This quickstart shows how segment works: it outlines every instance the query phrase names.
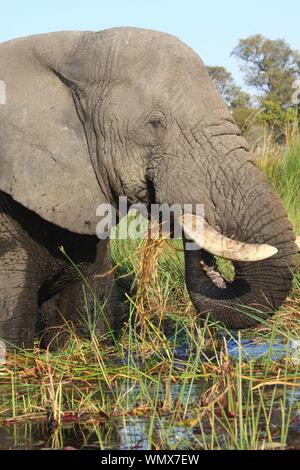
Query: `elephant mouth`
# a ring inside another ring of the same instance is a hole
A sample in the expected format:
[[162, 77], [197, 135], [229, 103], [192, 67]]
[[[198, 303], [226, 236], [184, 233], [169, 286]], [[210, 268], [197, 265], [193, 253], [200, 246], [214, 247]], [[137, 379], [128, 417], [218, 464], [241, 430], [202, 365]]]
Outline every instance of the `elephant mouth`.
[[232, 277], [229, 281], [219, 268], [216, 258], [204, 249], [198, 251], [199, 261], [198, 267], [200, 275], [202, 278], [203, 284], [203, 288], [202, 292], [209, 298], [214, 299], [237, 299], [248, 294], [250, 292], [251, 288], [250, 284], [244, 279], [239, 278], [239, 266], [233, 262], [232, 264], [234, 272]]
[[201, 269], [203, 274], [207, 276], [216, 287], [223, 290], [227, 289], [228, 283], [229, 281], [225, 279], [224, 275], [220, 271], [217, 265], [215, 258], [206, 251], [202, 250], [200, 255], [201, 257], [200, 265], [200, 269]]

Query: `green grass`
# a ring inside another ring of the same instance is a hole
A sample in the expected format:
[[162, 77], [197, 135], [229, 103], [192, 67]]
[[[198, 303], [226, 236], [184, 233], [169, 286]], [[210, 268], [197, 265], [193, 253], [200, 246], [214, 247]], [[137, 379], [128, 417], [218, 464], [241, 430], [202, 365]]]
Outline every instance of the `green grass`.
[[264, 155], [257, 160], [261, 168], [266, 175], [271, 185], [281, 198], [288, 212], [291, 221], [297, 234], [300, 234], [300, 139], [299, 139], [287, 148], [287, 150], [282, 154], [277, 155], [271, 154]]
[[[6, 445], [13, 447], [63, 448], [69, 445], [76, 447], [108, 448], [197, 449], [282, 449], [299, 447], [296, 441], [299, 416], [300, 378], [300, 353], [290, 349], [291, 341], [300, 341], [300, 273], [295, 274], [294, 289], [286, 303], [273, 318], [254, 329], [235, 336], [221, 326], [208, 322], [201, 328], [185, 287], [182, 245], [178, 242], [112, 241], [112, 250], [119, 289], [127, 319], [125, 324], [113, 342], [109, 333], [101, 338], [96, 338], [91, 324], [89, 340], [80, 338], [66, 325], [70, 340], [65, 349], [56, 354], [40, 350], [37, 343], [34, 350], [9, 355], [7, 363], [0, 367], [0, 446]], [[300, 146], [299, 142], [286, 152], [281, 160], [263, 160], [262, 166], [275, 190], [279, 193], [299, 234], [299, 164]], [[232, 267], [220, 260], [221, 268], [227, 278], [232, 278]], [[247, 340], [255, 351], [254, 357], [246, 357]], [[236, 354], [229, 354], [228, 346], [236, 343]], [[281, 350], [280, 358], [272, 356], [279, 343]]]

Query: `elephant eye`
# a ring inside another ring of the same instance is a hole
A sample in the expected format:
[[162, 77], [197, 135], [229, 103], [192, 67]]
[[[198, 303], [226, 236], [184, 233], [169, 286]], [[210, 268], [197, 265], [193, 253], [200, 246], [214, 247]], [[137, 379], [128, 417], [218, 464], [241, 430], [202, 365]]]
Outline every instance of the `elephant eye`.
[[152, 115], [149, 121], [150, 125], [155, 129], [166, 129], [167, 125], [165, 116], [161, 113], [154, 113], [156, 114]]
[[156, 129], [159, 128], [165, 127], [163, 121], [160, 119], [154, 119], [150, 120], [150, 125], [151, 123], [152, 127]]

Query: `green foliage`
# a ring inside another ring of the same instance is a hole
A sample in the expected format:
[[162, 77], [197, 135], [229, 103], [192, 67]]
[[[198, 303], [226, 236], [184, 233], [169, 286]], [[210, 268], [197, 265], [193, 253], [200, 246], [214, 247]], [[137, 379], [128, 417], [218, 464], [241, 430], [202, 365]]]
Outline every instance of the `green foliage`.
[[278, 193], [284, 204], [288, 212], [290, 220], [293, 224], [295, 231], [300, 235], [300, 140], [289, 147], [287, 149], [283, 154], [275, 157], [273, 154], [264, 155], [258, 162], [261, 168], [266, 175], [273, 189]]
[[[262, 136], [266, 128], [272, 136], [273, 141], [279, 143], [287, 142], [288, 133], [290, 127], [300, 123], [300, 106], [292, 103], [292, 96], [295, 91], [295, 83], [300, 77], [300, 52], [292, 49], [283, 39], [271, 40], [258, 34], [241, 40], [231, 55], [241, 61], [241, 69], [244, 74], [244, 81], [247, 86], [253, 88], [256, 93], [255, 100], [246, 92], [236, 85], [231, 73], [221, 66], [211, 66], [207, 67], [210, 78], [230, 109], [237, 124], [246, 136], [257, 134], [258, 130]], [[252, 128], [256, 129], [255, 134], [251, 133]]]
[[[255, 90], [257, 94], [256, 99], [257, 103], [256, 108], [262, 112], [257, 113], [258, 119], [251, 120], [251, 112], [245, 113], [245, 106], [237, 104], [234, 116], [239, 125], [243, 120], [248, 123], [248, 126], [240, 126], [246, 133], [249, 129], [249, 123], [256, 125], [262, 124], [262, 130], [266, 127], [273, 137], [273, 141], [279, 143], [286, 142], [287, 134], [287, 129], [296, 122], [299, 122], [299, 106], [292, 105], [292, 95], [294, 91], [293, 84], [300, 76], [300, 53], [292, 49], [283, 39], [271, 40], [258, 34], [240, 40], [238, 46], [232, 51], [232, 56], [237, 58], [241, 63], [241, 70], [243, 71], [245, 84]], [[252, 115], [255, 115], [254, 109]]]
[[297, 112], [296, 108], [290, 108], [284, 109], [281, 107], [279, 102], [267, 100], [262, 100], [262, 112], [259, 116], [259, 120], [263, 123], [267, 125], [267, 127], [274, 137], [275, 141], [280, 143], [285, 141], [286, 131], [298, 119]]
[[237, 86], [233, 78], [231, 73], [227, 71], [225, 67], [217, 66], [207, 66], [207, 70], [210, 77], [214, 85], [226, 103], [231, 109], [242, 108], [246, 108], [250, 107], [251, 97], [248, 93], [242, 90], [241, 87]]
[[220, 94], [223, 98], [227, 105], [231, 105], [233, 95], [236, 85], [233, 78], [231, 73], [227, 71], [225, 67], [219, 66], [207, 66], [207, 70], [210, 77], [213, 83]]
[[227, 71], [225, 67], [217, 66], [208, 66], [207, 69], [209, 75], [214, 85], [232, 112], [234, 119], [242, 130], [246, 130], [247, 125], [253, 112], [251, 105], [251, 96], [236, 85], [231, 73]]
[[238, 45], [231, 54], [242, 62], [241, 70], [245, 73], [245, 84], [256, 89], [262, 98], [278, 103], [282, 107], [287, 107], [291, 105], [292, 83], [300, 77], [300, 56], [299, 52], [294, 50], [282, 39], [274, 40], [270, 40], [258, 34], [241, 40]]

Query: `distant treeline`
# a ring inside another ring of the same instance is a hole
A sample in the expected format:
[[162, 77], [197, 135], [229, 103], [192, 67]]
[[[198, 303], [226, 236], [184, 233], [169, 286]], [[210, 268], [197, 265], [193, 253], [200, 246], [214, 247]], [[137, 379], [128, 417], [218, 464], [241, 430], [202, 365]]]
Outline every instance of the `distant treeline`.
[[208, 72], [216, 87], [230, 108], [237, 123], [252, 144], [261, 139], [262, 135], [266, 132], [271, 135], [274, 142], [282, 144], [287, 143], [290, 133], [298, 132], [300, 121], [300, 52], [292, 49], [286, 41], [281, 39], [271, 40], [257, 34], [241, 40], [230, 54], [239, 60], [241, 71], [243, 72], [245, 85], [253, 90], [253, 94], [248, 93], [236, 84], [230, 72], [221, 66], [207, 66]]

